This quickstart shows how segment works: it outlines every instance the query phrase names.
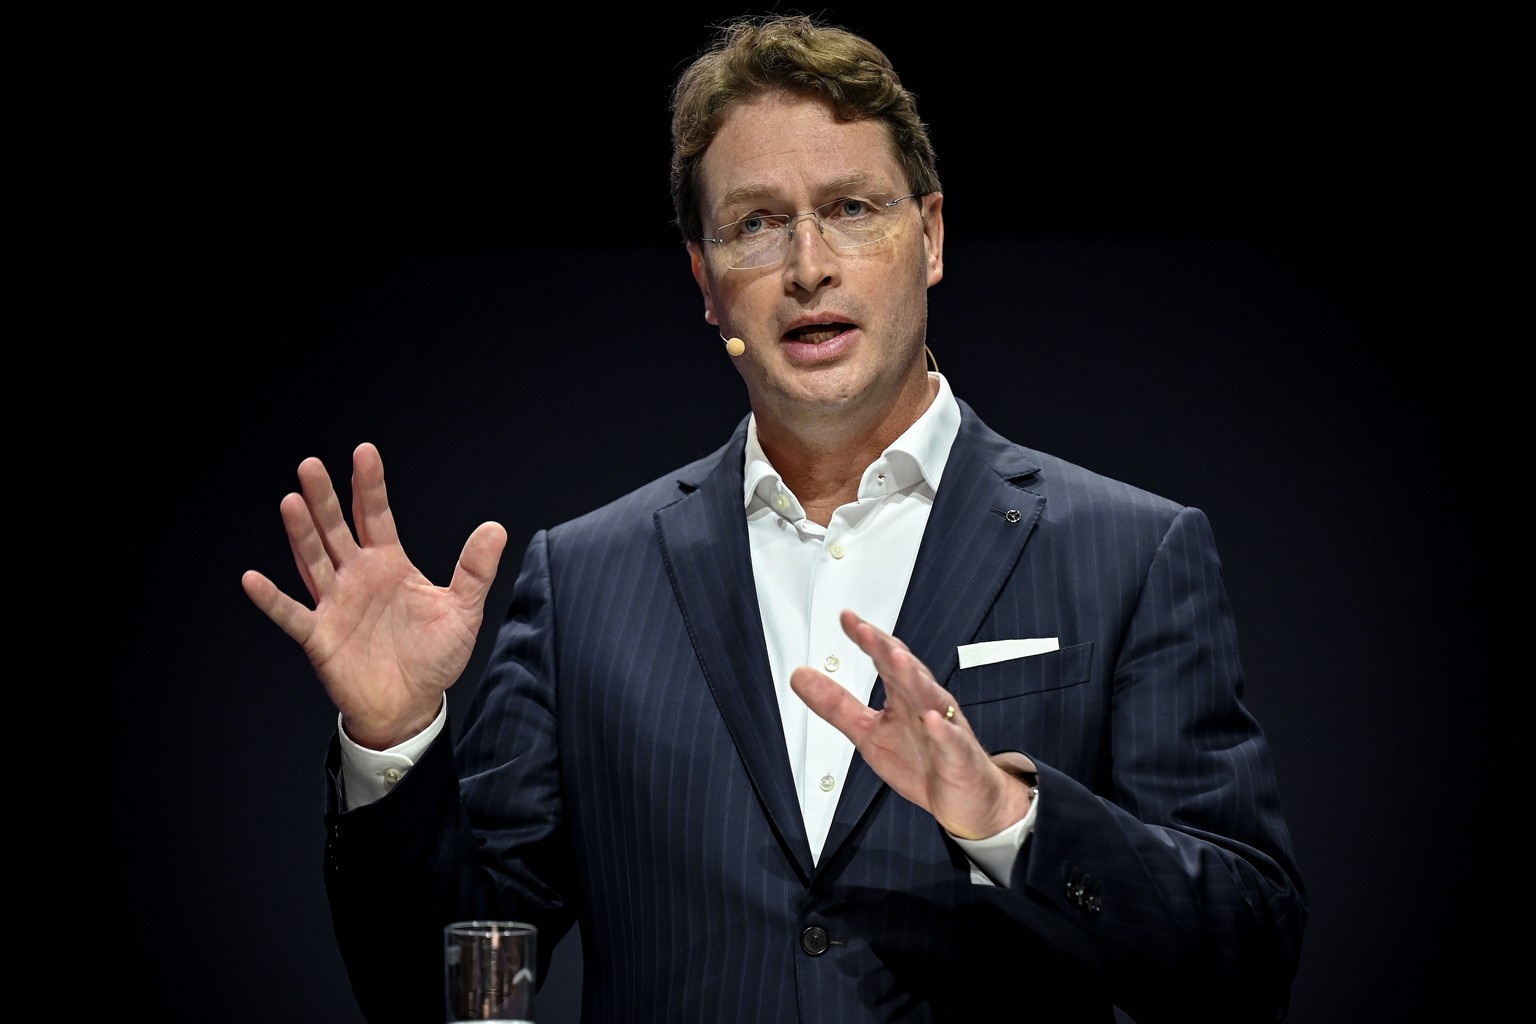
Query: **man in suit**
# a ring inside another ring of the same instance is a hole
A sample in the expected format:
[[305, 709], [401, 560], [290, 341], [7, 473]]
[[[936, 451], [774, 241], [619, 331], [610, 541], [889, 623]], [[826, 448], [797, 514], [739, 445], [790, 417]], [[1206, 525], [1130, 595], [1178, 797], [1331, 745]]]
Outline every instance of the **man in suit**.
[[250, 599], [305, 649], [340, 714], [331, 752], [325, 874], [338, 939], [360, 1004], [371, 1021], [431, 1021], [442, 1017], [441, 927], [458, 918], [517, 918], [540, 926], [545, 954], [576, 921], [583, 941], [583, 1019], [591, 1024], [1037, 1020], [1110, 1022], [1117, 1004], [1139, 1021], [1283, 1019], [1307, 912], [1263, 732], [1242, 703], [1242, 670], [1211, 531], [1203, 513], [1010, 442], [987, 428], [926, 362], [927, 290], [943, 278], [943, 197], [925, 127], [886, 57], [867, 40], [804, 16], [733, 22], [679, 79], [673, 99], [673, 197], [704, 306], [746, 384], [751, 412], [719, 451], [530, 540], [485, 674], [453, 742], [444, 697], [469, 660], [508, 535], [494, 522], [472, 532], [448, 587], [436, 587], [409, 563], [393, 527], [379, 452], [366, 443], [354, 452], [352, 529], [324, 466], [307, 459], [281, 513], [312, 609], [253, 571], [243, 577]]

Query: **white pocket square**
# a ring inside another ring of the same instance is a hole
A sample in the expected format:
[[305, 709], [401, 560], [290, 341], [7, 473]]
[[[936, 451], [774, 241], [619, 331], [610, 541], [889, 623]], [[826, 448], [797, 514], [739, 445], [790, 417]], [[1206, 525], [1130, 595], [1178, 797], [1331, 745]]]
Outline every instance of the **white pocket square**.
[[959, 668], [963, 669], [1033, 656], [1058, 650], [1060, 640], [1056, 637], [1043, 637], [989, 641], [957, 647], [959, 659]]

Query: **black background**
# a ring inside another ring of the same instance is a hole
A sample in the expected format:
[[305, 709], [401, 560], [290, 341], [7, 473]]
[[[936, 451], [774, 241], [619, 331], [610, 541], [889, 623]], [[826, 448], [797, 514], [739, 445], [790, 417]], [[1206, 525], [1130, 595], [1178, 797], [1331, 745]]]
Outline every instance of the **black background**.
[[[719, 445], [746, 410], [744, 391], [703, 312], [667, 200], [667, 87], [728, 7], [615, 14], [576, 7], [524, 22], [466, 16], [188, 23], [189, 45], [151, 38], [94, 99], [117, 184], [98, 193], [101, 287], [143, 338], [93, 362], [112, 386], [84, 472], [113, 474], [83, 509], [122, 556], [87, 603], [107, 622], [108, 670], [88, 672], [64, 709], [88, 749], [70, 823], [81, 905], [115, 920], [117, 935], [91, 1004], [125, 1002], [165, 1021], [359, 1021], [331, 935], [320, 875], [322, 756], [335, 714], [298, 649], [244, 598], [238, 577], [256, 567], [302, 597], [277, 512], [302, 457], [320, 455], [343, 482], [357, 442], [380, 445], [406, 549], [441, 584], [475, 524], [497, 518], [513, 538], [487, 613], [494, 624], [529, 536]], [[1488, 371], [1484, 255], [1467, 230], [1490, 197], [1467, 93], [1466, 27], [1256, 14], [1179, 20], [1166, 15], [905, 14], [883, 5], [826, 9], [887, 48], [931, 126], [945, 188], [946, 278], [931, 293], [930, 346], [957, 393], [1004, 435], [1205, 509], [1213, 521], [1242, 638], [1250, 701], [1268, 729], [1312, 906], [1292, 1021], [1478, 1019], [1510, 975], [1490, 930], [1511, 896], [1514, 692], [1487, 649], [1504, 599], [1489, 583], [1514, 563], [1501, 518], [1518, 506], [1493, 472], [1507, 418], [1485, 396], [1513, 375]], [[559, 948], [539, 1024], [573, 1023], [581, 956], [572, 943]], [[453, 705], [467, 701], [494, 629], [489, 624]]]

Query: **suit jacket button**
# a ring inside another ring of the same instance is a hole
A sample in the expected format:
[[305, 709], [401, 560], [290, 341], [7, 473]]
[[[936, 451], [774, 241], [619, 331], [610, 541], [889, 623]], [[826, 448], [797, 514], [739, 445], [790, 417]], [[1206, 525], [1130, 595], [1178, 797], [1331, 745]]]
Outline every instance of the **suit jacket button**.
[[800, 945], [805, 952], [813, 956], [819, 956], [827, 950], [829, 943], [827, 932], [819, 926], [810, 926], [803, 931], [800, 937]]

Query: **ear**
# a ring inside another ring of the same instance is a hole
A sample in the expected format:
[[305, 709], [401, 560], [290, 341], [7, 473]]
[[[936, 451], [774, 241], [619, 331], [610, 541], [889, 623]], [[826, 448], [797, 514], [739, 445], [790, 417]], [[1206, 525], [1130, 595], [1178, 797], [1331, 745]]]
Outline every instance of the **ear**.
[[942, 248], [943, 244], [942, 193], [932, 193], [923, 197], [923, 225], [925, 252], [928, 276], [928, 284], [931, 287], [943, 279], [943, 270]]
[[689, 253], [691, 272], [701, 292], [704, 302], [706, 322], [718, 327], [719, 321], [714, 309], [711, 290], [700, 246], [696, 243], [688, 242], [687, 247]]

